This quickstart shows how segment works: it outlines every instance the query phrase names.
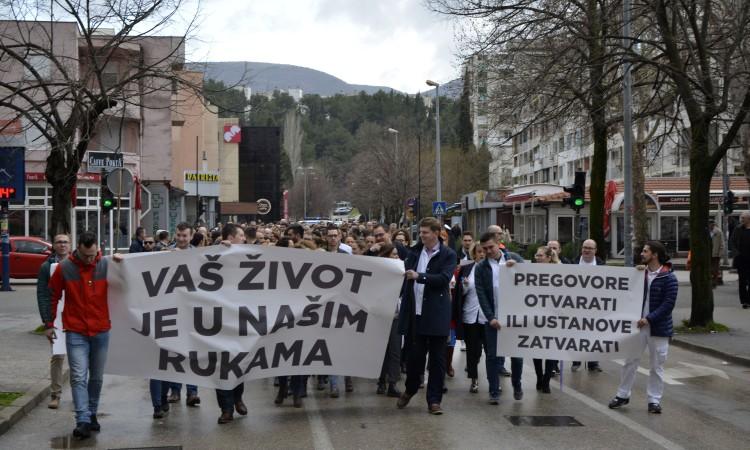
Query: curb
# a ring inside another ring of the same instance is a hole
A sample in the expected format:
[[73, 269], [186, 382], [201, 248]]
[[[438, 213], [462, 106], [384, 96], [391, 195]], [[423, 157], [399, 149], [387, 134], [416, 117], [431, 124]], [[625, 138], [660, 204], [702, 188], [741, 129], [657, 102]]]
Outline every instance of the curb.
[[[10, 405], [0, 410], [0, 437], [32, 410], [41, 403], [44, 399], [50, 395], [51, 386], [49, 380], [43, 380], [33, 386]], [[64, 381], [68, 379], [69, 373], [69, 369], [65, 369], [63, 376]]]
[[688, 350], [703, 354], [720, 358], [738, 365], [750, 367], [750, 358], [736, 355], [729, 354], [711, 347], [691, 343], [672, 336], [671, 343], [676, 346]]

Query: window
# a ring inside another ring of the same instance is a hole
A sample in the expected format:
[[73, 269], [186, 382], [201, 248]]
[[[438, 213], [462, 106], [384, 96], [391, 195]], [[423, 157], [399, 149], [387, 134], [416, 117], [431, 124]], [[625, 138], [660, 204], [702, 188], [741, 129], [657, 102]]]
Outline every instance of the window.
[[18, 240], [15, 242], [16, 246], [16, 252], [20, 253], [41, 254], [47, 250], [47, 246], [41, 243], [33, 241], [22, 240]]
[[[24, 65], [24, 78], [28, 80], [44, 81], [50, 79], [51, 71], [51, 64], [49, 59], [47, 56], [40, 54], [29, 54], [26, 59], [29, 65]], [[33, 74], [34, 70], [38, 74]]]

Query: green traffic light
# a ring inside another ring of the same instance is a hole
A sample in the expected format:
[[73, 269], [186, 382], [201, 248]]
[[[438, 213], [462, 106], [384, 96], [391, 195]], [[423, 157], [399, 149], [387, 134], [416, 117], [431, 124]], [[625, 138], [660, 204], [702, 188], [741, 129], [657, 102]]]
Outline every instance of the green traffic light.
[[584, 204], [584, 199], [580, 198], [576, 198], [575, 200], [574, 198], [574, 205], [578, 207], [582, 207]]
[[106, 208], [112, 207], [113, 205], [113, 201], [109, 199], [105, 199], [103, 203], [103, 206]]

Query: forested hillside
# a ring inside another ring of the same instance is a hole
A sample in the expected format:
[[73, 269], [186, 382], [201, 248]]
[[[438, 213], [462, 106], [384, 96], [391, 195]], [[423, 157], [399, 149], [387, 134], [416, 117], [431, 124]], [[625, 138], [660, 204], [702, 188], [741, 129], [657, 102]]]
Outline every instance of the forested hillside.
[[[292, 213], [301, 216], [304, 176], [307, 171], [308, 215], [326, 215], [334, 200], [350, 200], [363, 212], [378, 216], [382, 213], [393, 221], [399, 217], [406, 199], [421, 194], [424, 209], [435, 197], [435, 174], [434, 157], [435, 139], [434, 100], [394, 92], [323, 97], [316, 95], [305, 95], [298, 105], [290, 95], [276, 91], [270, 98], [264, 95], [253, 95], [249, 100], [238, 90], [226, 89], [221, 82], [208, 80], [205, 85], [206, 97], [219, 108], [221, 117], [239, 117], [243, 125], [283, 127], [285, 137], [301, 133], [299, 143], [286, 137], [284, 143], [286, 166], [283, 175], [285, 187], [291, 190]], [[456, 100], [440, 97], [440, 107], [442, 156], [443, 196], [447, 201], [456, 201], [461, 193], [486, 188], [488, 155], [486, 149], [475, 149], [471, 142], [471, 124], [468, 117], [467, 97]], [[388, 132], [389, 128], [399, 132]]]

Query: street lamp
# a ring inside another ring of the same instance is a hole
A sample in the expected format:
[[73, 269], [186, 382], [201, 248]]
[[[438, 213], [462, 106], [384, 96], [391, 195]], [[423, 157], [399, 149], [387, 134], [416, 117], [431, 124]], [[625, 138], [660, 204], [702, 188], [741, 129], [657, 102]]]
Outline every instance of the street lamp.
[[[441, 174], [441, 154], [440, 131], [440, 120], [439, 97], [439, 90], [440, 84], [431, 80], [426, 80], [426, 84], [429, 86], [435, 87], [436, 91], [435, 93], [436, 109], [436, 155], [435, 159], [436, 167], [436, 201], [441, 203], [442, 199]], [[439, 215], [437, 219], [442, 220], [442, 215]]]
[[[397, 170], [401, 168], [402, 168], [400, 162], [400, 156], [398, 146], [398, 137], [399, 131], [395, 129], [391, 128], [386, 129], [389, 133], [394, 135], [395, 139], [395, 150], [394, 161], [396, 165]], [[404, 182], [405, 181], [405, 177], [403, 177]]]
[[304, 173], [304, 183], [303, 187], [304, 193], [303, 216], [303, 220], [307, 219], [307, 174], [308, 170], [312, 170], [315, 169], [311, 166], [305, 167], [300, 166], [295, 170], [300, 171], [301, 169]]

